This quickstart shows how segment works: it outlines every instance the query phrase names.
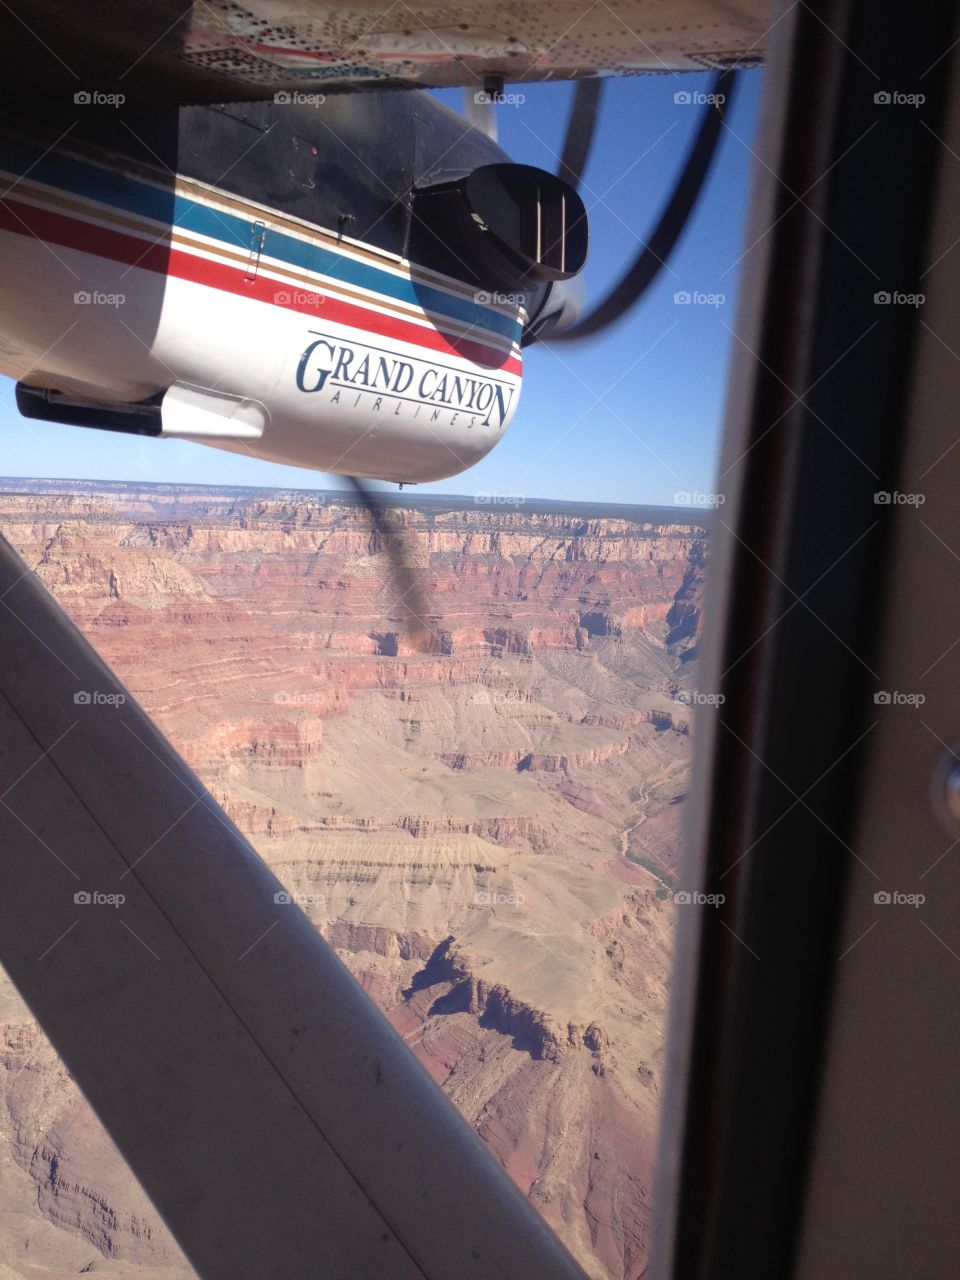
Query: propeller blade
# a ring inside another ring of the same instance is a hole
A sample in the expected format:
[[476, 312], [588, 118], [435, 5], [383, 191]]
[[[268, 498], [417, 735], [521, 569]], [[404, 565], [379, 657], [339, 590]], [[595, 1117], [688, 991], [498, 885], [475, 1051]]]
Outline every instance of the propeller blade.
[[557, 176], [575, 187], [579, 187], [589, 158], [598, 121], [604, 82], [600, 77], [577, 81]]
[[430, 603], [424, 591], [419, 577], [410, 563], [400, 521], [389, 518], [386, 506], [378, 498], [378, 493], [356, 476], [344, 476], [369, 515], [379, 543], [386, 550], [391, 566], [391, 582], [396, 594], [396, 607], [402, 611], [403, 624], [412, 640], [414, 648], [419, 652], [429, 652], [432, 647], [432, 630], [430, 622]]
[[713, 101], [704, 107], [699, 131], [687, 158], [683, 171], [653, 233], [619, 281], [601, 302], [581, 320], [569, 328], [549, 333], [550, 342], [569, 342], [596, 335], [620, 318], [640, 299], [659, 274], [685, 228], [706, 181], [721, 133], [724, 114], [733, 101], [738, 80], [732, 69], [717, 73], [709, 93]]

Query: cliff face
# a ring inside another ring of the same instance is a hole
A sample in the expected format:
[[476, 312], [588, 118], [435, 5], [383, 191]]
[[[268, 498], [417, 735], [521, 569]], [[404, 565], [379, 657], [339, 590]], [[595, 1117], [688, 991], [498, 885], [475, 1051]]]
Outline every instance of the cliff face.
[[[273, 867], [416, 1054], [596, 1280], [637, 1280], [645, 1266], [672, 924], [669, 882], [676, 859], [690, 748], [688, 707], [672, 698], [697, 633], [706, 538], [698, 527], [529, 511], [397, 509], [387, 517], [402, 535], [411, 578], [400, 583], [388, 548], [356, 507], [298, 497], [158, 496], [142, 491], [78, 496], [0, 495], [0, 526]], [[0, 1184], [0, 1212], [32, 1183], [45, 1231], [53, 1224], [97, 1251], [97, 1274], [120, 1275], [111, 1259], [135, 1260], [146, 1279], [186, 1272], [155, 1214], [110, 1162], [117, 1159], [89, 1116], [82, 1142], [76, 1117], [87, 1113], [23, 1012], [8, 1016], [3, 1031], [24, 1049], [6, 1056], [7, 1130], [17, 1128], [16, 1186]], [[11, 1081], [33, 1062], [45, 1096], [16, 1094]]]

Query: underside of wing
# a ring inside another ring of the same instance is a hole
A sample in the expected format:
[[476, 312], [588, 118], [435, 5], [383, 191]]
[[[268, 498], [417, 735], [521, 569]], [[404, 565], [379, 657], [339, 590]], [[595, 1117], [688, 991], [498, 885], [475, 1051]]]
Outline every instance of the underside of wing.
[[185, 8], [181, 0], [158, 0], [148, 5], [132, 5], [124, 0], [91, 0], [79, 6], [63, 0], [26, 0], [6, 11], [0, 61], [4, 97], [20, 102], [95, 93], [164, 102], [193, 103], [269, 97], [278, 92], [354, 89], [378, 85], [429, 87], [480, 86], [491, 77], [512, 83], [745, 66], [761, 61], [769, 9], [761, 0], [600, 0], [586, 7], [581, 0], [528, 0], [524, 3], [453, 0], [445, 4], [355, 0], [345, 7], [312, 0], [195, 0]]

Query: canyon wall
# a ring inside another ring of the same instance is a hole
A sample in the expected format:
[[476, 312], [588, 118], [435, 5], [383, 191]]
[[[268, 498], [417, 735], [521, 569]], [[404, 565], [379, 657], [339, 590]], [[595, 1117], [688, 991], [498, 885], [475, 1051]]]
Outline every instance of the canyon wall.
[[[413, 502], [384, 515], [394, 533], [384, 537], [357, 506], [316, 495], [165, 491], [86, 485], [84, 493], [0, 492], [0, 528], [236, 821], [424, 1065], [595, 1280], [638, 1280], [646, 1262], [674, 906], [672, 899], [691, 746], [691, 710], [681, 699], [693, 678], [707, 536], [699, 524], [615, 515]], [[8, 1141], [0, 1167], [0, 1232], [10, 1277], [59, 1277], [95, 1267], [96, 1274], [170, 1280], [190, 1270], [8, 984], [0, 1002], [1, 1128]]]

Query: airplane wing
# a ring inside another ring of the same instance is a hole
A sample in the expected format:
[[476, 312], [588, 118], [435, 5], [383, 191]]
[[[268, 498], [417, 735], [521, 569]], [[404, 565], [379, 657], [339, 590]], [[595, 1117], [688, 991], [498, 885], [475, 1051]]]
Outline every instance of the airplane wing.
[[187, 104], [270, 97], [278, 91], [355, 89], [373, 85], [427, 87], [482, 86], [486, 77], [499, 77], [511, 83], [617, 75], [690, 71], [752, 65], [761, 62], [769, 8], [762, 0], [619, 0], [584, 6], [581, 0], [533, 0], [527, 3], [383, 3], [379, 0], [354, 0], [348, 7], [309, 0], [249, 0], [243, 5], [224, 0], [158, 0], [148, 5], [131, 5], [124, 0], [92, 0], [80, 6], [60, 0], [23, 0], [15, 9], [3, 5], [4, 38], [0, 45], [0, 82], [7, 101], [101, 93], [161, 102]]

